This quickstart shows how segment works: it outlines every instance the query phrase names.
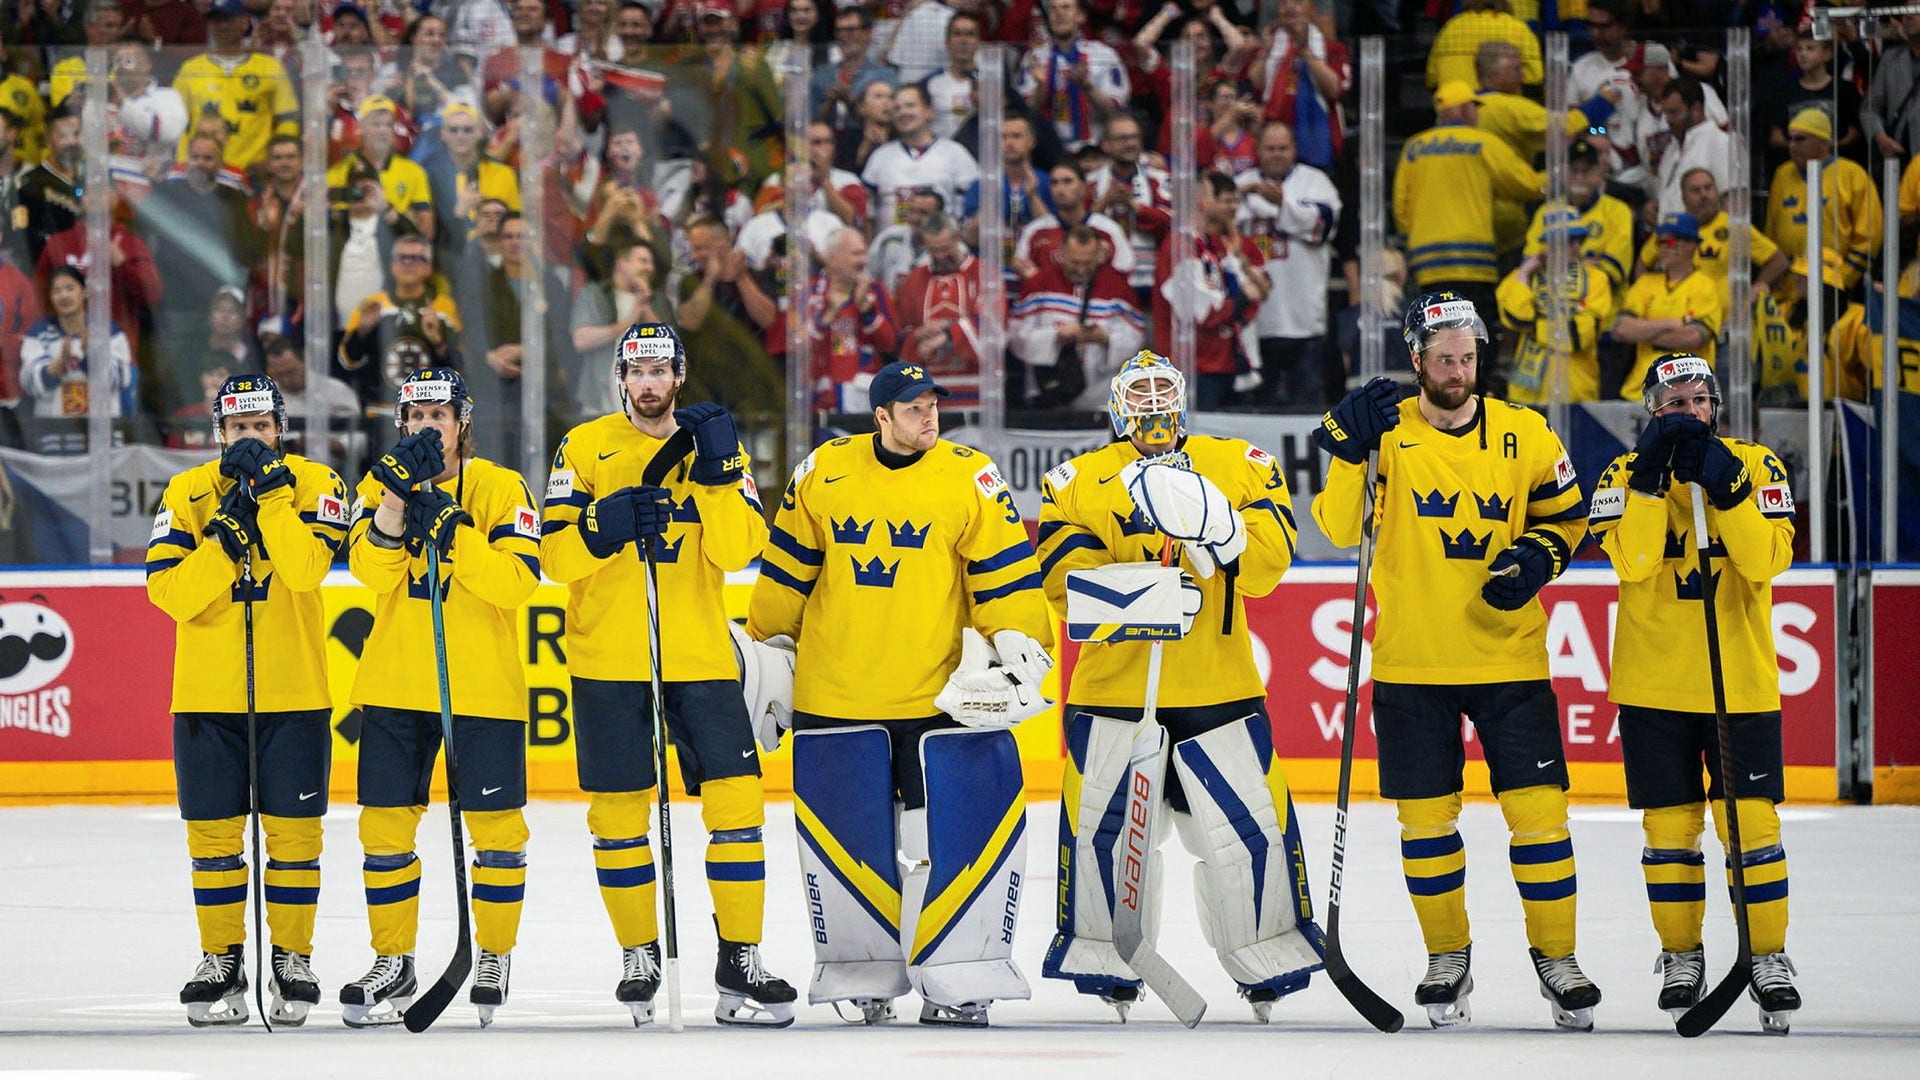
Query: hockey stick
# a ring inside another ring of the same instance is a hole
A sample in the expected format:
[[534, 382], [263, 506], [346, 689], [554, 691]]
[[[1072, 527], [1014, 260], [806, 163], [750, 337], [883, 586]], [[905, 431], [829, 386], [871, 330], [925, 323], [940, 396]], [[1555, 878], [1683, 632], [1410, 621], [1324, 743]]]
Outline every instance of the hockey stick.
[[659, 851], [657, 856], [663, 912], [662, 942], [664, 979], [668, 994], [669, 1030], [677, 1032], [684, 1029], [682, 1008], [677, 937], [677, 917], [674, 886], [666, 724], [663, 697], [662, 656], [656, 558], [651, 537], [639, 545], [645, 566], [651, 676], [651, 713], [658, 808]]
[[[1132, 880], [1116, 882], [1112, 918], [1114, 946], [1123, 960], [1169, 1008], [1186, 1028], [1195, 1028], [1207, 1009], [1206, 1000], [1145, 940], [1144, 925], [1145, 892], [1151, 883], [1149, 867], [1153, 850], [1152, 823], [1165, 780], [1146, 764], [1160, 755], [1164, 733], [1157, 725], [1157, 702], [1162, 666], [1163, 643], [1156, 639], [1150, 645], [1143, 710], [1133, 739], [1127, 773], [1128, 792], [1124, 827], [1124, 858], [1116, 874]], [[1171, 538], [1164, 540], [1160, 565], [1171, 566], [1173, 542]]]
[[1735, 774], [1718, 628], [1714, 581], [1711, 570], [1705, 494], [1700, 484], [1694, 483], [1691, 488], [1708, 657], [1715, 712], [1716, 734], [1727, 831], [1726, 856], [1730, 869], [1730, 891], [1737, 936], [1737, 954], [1734, 964], [1710, 993], [1680, 1017], [1675, 1028], [1682, 1037], [1694, 1038], [1711, 1029], [1741, 995], [1752, 979], [1752, 954], [1749, 917], [1744, 886], [1744, 864], [1734, 788]]
[[1336, 809], [1327, 922], [1325, 929], [1325, 969], [1338, 990], [1367, 1021], [1382, 1032], [1398, 1032], [1404, 1023], [1403, 1015], [1370, 988], [1350, 968], [1340, 944], [1341, 901], [1358, 702], [1360, 665], [1367, 594], [1374, 551], [1379, 474], [1378, 466], [1379, 450], [1370, 451], [1366, 464], [1365, 501], [1354, 599]]
[[458, 907], [459, 936], [453, 958], [436, 983], [405, 1010], [404, 1024], [411, 1033], [425, 1032], [441, 1014], [468, 979], [473, 963], [469, 892], [466, 867], [466, 847], [457, 790], [452, 713], [442, 594], [442, 569], [439, 548], [430, 537], [425, 542], [428, 555], [430, 603], [448, 791], [448, 804], [453, 850], [453, 867]]
[[256, 702], [255, 642], [252, 549], [250, 545], [242, 556], [242, 570], [244, 643], [249, 809], [252, 854], [251, 865], [252, 922], [255, 951], [255, 1001], [267, 1031], [274, 1031], [271, 1015], [264, 1002], [264, 985], [272, 970], [262, 959], [272, 950], [263, 930], [264, 852], [262, 840], [261, 809], [262, 804], [258, 762], [258, 722]]

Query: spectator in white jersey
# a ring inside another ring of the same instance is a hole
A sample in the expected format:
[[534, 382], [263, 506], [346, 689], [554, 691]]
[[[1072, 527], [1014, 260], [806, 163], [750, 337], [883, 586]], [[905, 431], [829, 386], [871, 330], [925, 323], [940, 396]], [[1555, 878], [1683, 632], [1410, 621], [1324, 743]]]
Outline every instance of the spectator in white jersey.
[[1142, 161], [1146, 150], [1144, 125], [1133, 114], [1121, 113], [1109, 119], [1101, 143], [1108, 156], [1108, 163], [1087, 175], [1094, 210], [1114, 220], [1127, 232], [1133, 253], [1133, 268], [1128, 279], [1138, 294], [1138, 302], [1143, 309], [1150, 307], [1154, 260], [1172, 225], [1172, 183], [1169, 174]]
[[873, 151], [860, 176], [877, 197], [875, 217], [876, 228], [904, 220], [904, 196], [916, 188], [927, 188], [941, 195], [944, 206], [958, 206], [960, 196], [978, 177], [977, 163], [971, 154], [952, 140], [938, 137], [930, 126], [932, 115], [931, 102], [925, 86], [910, 85], [899, 88], [895, 95], [892, 121], [897, 138]]
[[1113, 48], [1084, 37], [1085, 15], [1081, 0], [1055, 0], [1046, 7], [1047, 40], [1026, 53], [1016, 89], [1038, 116], [1052, 123], [1062, 142], [1070, 151], [1099, 140], [1106, 122], [1125, 107], [1132, 93], [1127, 71]]
[[[933, 108], [932, 128], [939, 137], [955, 138], [963, 125], [975, 114], [977, 107], [975, 64], [985, 28], [984, 20], [980, 15], [963, 11], [952, 14], [945, 24], [944, 39], [944, 67], [919, 80], [927, 89]], [[962, 0], [962, 3], [977, 3], [979, 0]], [[941, 7], [930, 0], [927, 6]]]
[[1283, 121], [1268, 121], [1260, 130], [1256, 151], [1259, 166], [1235, 178], [1242, 195], [1237, 217], [1240, 232], [1252, 240], [1266, 258], [1265, 268], [1273, 287], [1253, 318], [1262, 378], [1252, 394], [1253, 403], [1304, 405], [1318, 409], [1329, 403], [1323, 386], [1331, 241], [1342, 203], [1330, 177], [1314, 167], [1298, 162], [1293, 130]]

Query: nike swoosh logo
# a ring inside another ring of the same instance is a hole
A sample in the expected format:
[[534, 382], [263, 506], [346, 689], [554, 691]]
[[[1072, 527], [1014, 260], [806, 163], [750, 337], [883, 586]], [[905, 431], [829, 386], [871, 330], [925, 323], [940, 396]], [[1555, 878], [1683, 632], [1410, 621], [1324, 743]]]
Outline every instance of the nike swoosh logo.
[[481, 793], [484, 797], [495, 793], [503, 789], [499, 786], [493, 787], [483, 787]]
[[843, 475], [828, 477], [823, 477], [823, 484], [830, 484], [846, 478], [846, 474], [841, 474]]
[[1548, 759], [1546, 760], [1536, 762], [1536, 769], [1544, 769], [1555, 763], [1558, 759]]
[[741, 756], [745, 759], [750, 759], [754, 757], [756, 752], [750, 749], [749, 750], [743, 751]]
[[1748, 778], [1749, 781], [1757, 781], [1763, 779], [1770, 774], [1767, 773], [1749, 773]]
[[203, 492], [203, 493], [189, 497], [189, 502], [197, 502], [202, 500], [212, 493], [210, 492]]
[[1409, 448], [1416, 448], [1422, 444], [1415, 442], [1411, 443], [1407, 442], [1398, 442], [1397, 446], [1402, 449]]
[[622, 451], [616, 450], [611, 452], [598, 454], [598, 460], [604, 461], [621, 452]]
[[317, 791], [313, 792], [303, 793], [298, 796], [299, 801], [303, 802], [315, 797], [319, 794]]
[[1117, 473], [1097, 480], [1099, 485], [1104, 485], [1117, 478], [1120, 474]]

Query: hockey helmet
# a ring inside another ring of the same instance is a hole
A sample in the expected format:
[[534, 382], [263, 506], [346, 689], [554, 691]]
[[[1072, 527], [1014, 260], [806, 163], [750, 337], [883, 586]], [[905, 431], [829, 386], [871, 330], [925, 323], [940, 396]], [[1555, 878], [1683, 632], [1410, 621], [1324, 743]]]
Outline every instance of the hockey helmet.
[[216, 442], [221, 445], [225, 443], [223, 421], [227, 416], [241, 416], [271, 413], [280, 432], [286, 432], [287, 412], [283, 393], [272, 378], [262, 374], [233, 375], [224, 381], [212, 404], [212, 421]]
[[652, 360], [669, 360], [675, 377], [684, 377], [686, 373], [687, 355], [683, 342], [672, 327], [663, 323], [638, 323], [629, 327], [616, 344], [612, 373], [616, 382], [623, 380], [630, 363]]
[[1171, 450], [1185, 428], [1187, 404], [1185, 377], [1167, 358], [1150, 350], [1142, 350], [1123, 364], [1111, 380], [1108, 413], [1116, 438], [1136, 438], [1158, 450]]
[[470, 424], [473, 416], [473, 400], [460, 373], [454, 369], [446, 367], [427, 367], [409, 373], [398, 389], [394, 419], [397, 428], [405, 430], [408, 405], [446, 403], [457, 406], [458, 422], [463, 425]]
[[1421, 294], [1410, 303], [1405, 316], [1403, 338], [1410, 352], [1417, 356], [1424, 351], [1434, 334], [1445, 329], [1464, 329], [1481, 342], [1489, 341], [1488, 328], [1471, 300], [1455, 291]]
[[1666, 387], [1698, 382], [1705, 384], [1712, 403], [1713, 413], [1712, 425], [1716, 430], [1723, 398], [1719, 381], [1708, 361], [1691, 353], [1675, 352], [1662, 355], [1651, 363], [1643, 379], [1642, 396], [1643, 405], [1650, 414], [1658, 413], [1664, 403], [1663, 392]]

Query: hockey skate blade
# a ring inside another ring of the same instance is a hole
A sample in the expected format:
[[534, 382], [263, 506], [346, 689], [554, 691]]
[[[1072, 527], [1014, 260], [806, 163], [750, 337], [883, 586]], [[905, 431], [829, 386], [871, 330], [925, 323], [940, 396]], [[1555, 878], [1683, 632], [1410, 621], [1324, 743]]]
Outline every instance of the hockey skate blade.
[[795, 1018], [791, 1003], [760, 1003], [742, 995], [721, 992], [715, 1006], [715, 1019], [720, 1025], [732, 1027], [777, 1029], [788, 1027], [794, 1023]]
[[642, 1027], [653, 1022], [655, 1015], [654, 1003], [649, 999], [648, 1001], [637, 1001], [625, 1003], [629, 1010], [636, 1028]]
[[300, 1027], [306, 1022], [312, 1003], [301, 1001], [288, 1001], [275, 994], [271, 999], [269, 1013], [270, 1020], [273, 1026]]
[[[351, 1028], [367, 1028], [390, 1026], [404, 1022], [406, 1009], [413, 1002], [413, 997], [395, 997], [370, 1005], [342, 1004], [342, 1022]], [[390, 1007], [381, 1012], [383, 1006]]]
[[1543, 984], [1540, 989], [1542, 997], [1549, 1001], [1554, 1022], [1558, 1030], [1574, 1032], [1591, 1032], [1594, 1028], [1593, 1007], [1568, 1010], [1556, 1003], [1550, 993]]
[[1761, 1009], [1759, 1015], [1762, 1031], [1765, 1035], [1785, 1037], [1789, 1034], [1794, 1010], [1772, 1011]]
[[891, 1022], [897, 1018], [891, 998], [857, 998], [845, 999], [843, 1003], [853, 1005], [859, 1012], [859, 1017], [851, 1017], [842, 1011], [843, 1000], [836, 1000], [829, 1003], [839, 1018], [846, 1023], [863, 1026], [874, 1026]]
[[187, 1004], [187, 1018], [190, 1025], [197, 1028], [241, 1025], [247, 1022], [250, 1016], [246, 1000], [246, 990], [242, 988], [214, 1002], [196, 1002]]
[[1469, 997], [1473, 989], [1472, 979], [1469, 975], [1452, 1001], [1425, 1004], [1430, 1026], [1435, 1029], [1442, 1030], [1467, 1025], [1471, 1020]]
[[489, 1027], [493, 1020], [496, 1006], [489, 1004], [481, 1004], [476, 1006], [479, 1025], [483, 1030]]
[[924, 1001], [919, 1021], [923, 1025], [944, 1027], [984, 1029], [989, 1027], [987, 1006], [965, 1004], [958, 1006], [947, 1006]]

